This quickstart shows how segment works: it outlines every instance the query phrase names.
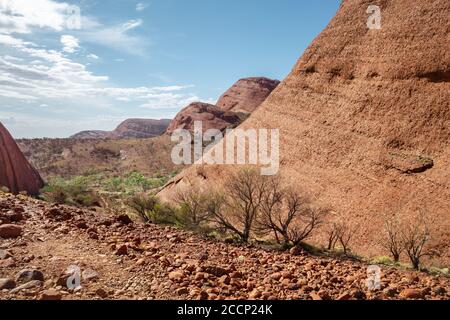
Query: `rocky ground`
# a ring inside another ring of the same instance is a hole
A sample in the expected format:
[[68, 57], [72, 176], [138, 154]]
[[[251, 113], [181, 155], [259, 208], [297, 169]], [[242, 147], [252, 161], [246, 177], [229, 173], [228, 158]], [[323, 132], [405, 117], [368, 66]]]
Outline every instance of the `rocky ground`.
[[[172, 299], [339, 299], [450, 299], [450, 279], [425, 274], [382, 267], [382, 289], [372, 292], [366, 288], [367, 266], [358, 262], [310, 256], [300, 252], [272, 252], [256, 248], [240, 247], [205, 239], [196, 235], [169, 227], [135, 224], [125, 216], [112, 218], [90, 211], [64, 206], [53, 206], [40, 201], [0, 193], [0, 299]], [[69, 266], [78, 266], [81, 272], [80, 287], [73, 289], [67, 288], [67, 280], [74, 280], [73, 273], [67, 272]]]

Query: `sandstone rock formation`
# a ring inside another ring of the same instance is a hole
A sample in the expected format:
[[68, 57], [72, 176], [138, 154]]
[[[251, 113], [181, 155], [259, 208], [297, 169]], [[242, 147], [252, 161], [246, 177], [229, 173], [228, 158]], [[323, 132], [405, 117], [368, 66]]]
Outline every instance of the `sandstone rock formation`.
[[75, 134], [69, 137], [69, 139], [104, 139], [108, 138], [109, 134], [111, 134], [111, 131], [95, 130], [85, 130], [87, 131], [82, 131]]
[[281, 81], [268, 79], [263, 77], [252, 77], [250, 78], [245, 78], [238, 81], [228, 90], [221, 96], [217, 103], [218, 107], [226, 111], [250, 113], [254, 112], [267, 98], [278, 85]]
[[70, 138], [75, 139], [136, 139], [149, 138], [159, 136], [166, 130], [171, 120], [165, 119], [160, 120], [146, 119], [128, 119], [123, 122], [113, 131], [103, 131], [97, 130], [87, 131], [83, 131], [71, 136]]
[[42, 179], [37, 171], [31, 166], [22, 153], [13, 138], [4, 126], [0, 122], [0, 186], [4, 186], [8, 188], [10, 192], [17, 193], [24, 191], [31, 195], [35, 195], [39, 193], [40, 188], [42, 188], [44, 184]]
[[260, 106], [277, 86], [280, 82], [277, 80], [273, 80], [262, 77], [253, 77], [239, 80], [228, 90], [221, 96], [216, 105], [197, 102], [191, 104], [185, 108], [174, 118], [165, 133], [170, 134], [177, 129], [182, 129], [193, 130], [194, 121], [202, 121], [203, 126], [203, 130], [214, 129], [224, 130], [235, 127], [242, 123], [246, 118]]
[[194, 102], [185, 108], [173, 119], [166, 132], [167, 134], [171, 134], [177, 129], [184, 129], [192, 131], [194, 128], [194, 121], [202, 121], [203, 130], [216, 129], [223, 130], [238, 125], [242, 120], [242, 115], [232, 112], [224, 111], [214, 105], [198, 102]]
[[[381, 7], [382, 15], [382, 30], [371, 30], [366, 26], [368, 1], [358, 0], [344, 0], [338, 12], [329, 25], [307, 49], [290, 74], [240, 128], [280, 128], [280, 152], [281, 172], [323, 205], [331, 208], [346, 219], [360, 225], [360, 232], [355, 238], [355, 251], [367, 255], [387, 254], [378, 246], [378, 238], [383, 226], [382, 215], [396, 213], [406, 217], [423, 210], [434, 219], [433, 233], [434, 240], [443, 244], [440, 261], [446, 263], [450, 260], [450, 142], [450, 39], [448, 35], [450, 28], [450, 3], [446, 0], [434, 0], [418, 2], [374, 0], [370, 3]], [[160, 195], [167, 198], [179, 187], [192, 184], [209, 186], [230, 174], [224, 166], [204, 166], [199, 175], [195, 167], [189, 168], [173, 180]], [[323, 240], [319, 235], [314, 241], [320, 244]]]

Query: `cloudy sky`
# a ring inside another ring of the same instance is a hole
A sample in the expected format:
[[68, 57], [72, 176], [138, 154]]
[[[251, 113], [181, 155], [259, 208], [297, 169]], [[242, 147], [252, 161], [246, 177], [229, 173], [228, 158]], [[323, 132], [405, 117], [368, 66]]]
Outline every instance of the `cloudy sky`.
[[82, 130], [92, 129], [111, 130], [125, 118], [171, 118], [183, 107], [194, 101], [215, 102], [220, 95], [239, 78], [251, 76], [262, 76], [281, 79], [285, 77], [308, 44], [327, 24], [338, 8], [340, 0], [286, 0], [272, 1], [250, 0], [76, 0], [71, 1], [41, 0], [0, 0], [0, 121], [5, 124], [15, 137], [65, 137]]

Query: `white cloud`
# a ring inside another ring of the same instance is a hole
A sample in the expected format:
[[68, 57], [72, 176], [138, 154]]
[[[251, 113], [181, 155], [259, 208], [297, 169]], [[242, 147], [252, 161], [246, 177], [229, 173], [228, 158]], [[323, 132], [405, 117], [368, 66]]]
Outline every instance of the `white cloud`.
[[144, 3], [138, 3], [136, 6], [136, 11], [144, 11], [149, 5], [150, 4]]
[[161, 109], [179, 109], [188, 105], [193, 102], [202, 100], [200, 98], [194, 95], [188, 95], [168, 93], [164, 93], [162, 94], [153, 94], [147, 95], [146, 100], [147, 102], [138, 106], [141, 108], [154, 110]]
[[[64, 2], [58, 2], [54, 0], [0, 0], [0, 34], [3, 38], [0, 42], [11, 41], [5, 36], [14, 34], [27, 33], [31, 33], [35, 28], [52, 30], [60, 32], [68, 29], [74, 29], [72, 24], [74, 20], [73, 10], [74, 6]], [[78, 30], [72, 30], [74, 35], [83, 42], [85, 41], [97, 44], [120, 51], [135, 55], [145, 55], [147, 44], [147, 39], [137, 35], [130, 35], [129, 32], [137, 28], [143, 24], [142, 19], [130, 20], [117, 25], [105, 25], [100, 22], [94, 17], [81, 14], [79, 28], [74, 28]], [[67, 47], [68, 53], [72, 53], [76, 48]]]
[[126, 31], [131, 30], [138, 27], [142, 25], [143, 21], [140, 19], [136, 20], [130, 20], [122, 24], [123, 30]]
[[6, 54], [3, 58], [9, 61], [11, 61], [20, 62], [24, 60], [20, 58], [7, 55]]
[[74, 53], [79, 47], [79, 40], [73, 36], [69, 35], [62, 35], [60, 39], [61, 44], [63, 44], [63, 51], [69, 53]]
[[88, 59], [97, 60], [99, 59], [99, 56], [96, 55], [91, 53], [92, 54], [88, 54], [87, 57]]
[[129, 32], [137, 28], [143, 24], [143, 20], [130, 20], [122, 24], [114, 26], [93, 28], [80, 33], [80, 37], [84, 41], [102, 45], [108, 47], [112, 48], [118, 51], [122, 51], [133, 55], [144, 56], [148, 45], [148, 41], [140, 36], [129, 34]]
[[[95, 73], [89, 70], [89, 63], [77, 62], [77, 57], [90, 61], [101, 59], [96, 55], [81, 47], [79, 43], [92, 43], [136, 55], [144, 55], [148, 46], [147, 40], [138, 35], [137, 30], [143, 23], [141, 19], [131, 20], [115, 25], [103, 25], [94, 17], [82, 16], [82, 29], [66, 32], [67, 27], [66, 22], [69, 4], [52, 0], [0, 0], [0, 101], [0, 118], [9, 119], [17, 136], [34, 136], [39, 135], [60, 136], [69, 130], [75, 132], [83, 129], [98, 128], [101, 123], [94, 110], [101, 110], [101, 120], [106, 113], [111, 117], [103, 122], [105, 126], [124, 119], [128, 109], [134, 111], [134, 117], [165, 117], [193, 101], [202, 100], [190, 90], [193, 86], [168, 85], [164, 86], [119, 87], [111, 83], [108, 76]], [[38, 35], [23, 35], [35, 32], [37, 28], [48, 29]], [[58, 40], [63, 45], [58, 47], [51, 46]], [[26, 41], [30, 39], [45, 41], [44, 43]], [[126, 59], [118, 58], [116, 62], [122, 62]], [[146, 115], [144, 109], [153, 110]], [[67, 55], [76, 52], [84, 55]]]
[[30, 42], [26, 42], [20, 39], [15, 38], [9, 35], [1, 34], [0, 35], [0, 44], [16, 47], [22, 47], [22, 46], [31, 44]]
[[0, 97], [24, 100], [40, 100], [39, 104], [57, 105], [51, 100], [58, 99], [72, 99], [76, 101], [80, 99], [91, 99], [100, 105], [113, 105], [118, 102], [133, 102], [137, 106], [150, 109], [158, 109], [179, 108], [193, 101], [200, 100], [196, 95], [186, 91], [193, 85], [180, 86], [180, 85], [148, 87], [144, 86], [138, 87], [116, 87], [109, 85], [107, 76], [96, 75], [89, 71], [86, 66], [64, 55], [69, 50], [79, 47], [76, 38], [62, 36], [61, 41], [65, 46], [63, 51], [59, 51], [33, 46], [13, 37], [8, 37], [8, 42], [15, 45], [9, 45], [21, 55], [22, 59], [13, 60], [0, 56]]

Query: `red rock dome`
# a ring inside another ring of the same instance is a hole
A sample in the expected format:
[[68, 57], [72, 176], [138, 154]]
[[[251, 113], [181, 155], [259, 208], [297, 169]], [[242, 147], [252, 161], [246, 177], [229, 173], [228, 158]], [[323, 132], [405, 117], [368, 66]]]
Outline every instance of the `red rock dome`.
[[0, 122], [0, 186], [6, 186], [11, 192], [16, 194], [22, 191], [26, 191], [29, 195], [37, 195], [39, 191], [44, 185], [44, 183], [38, 172], [31, 165], [27, 160], [6, 128]]

